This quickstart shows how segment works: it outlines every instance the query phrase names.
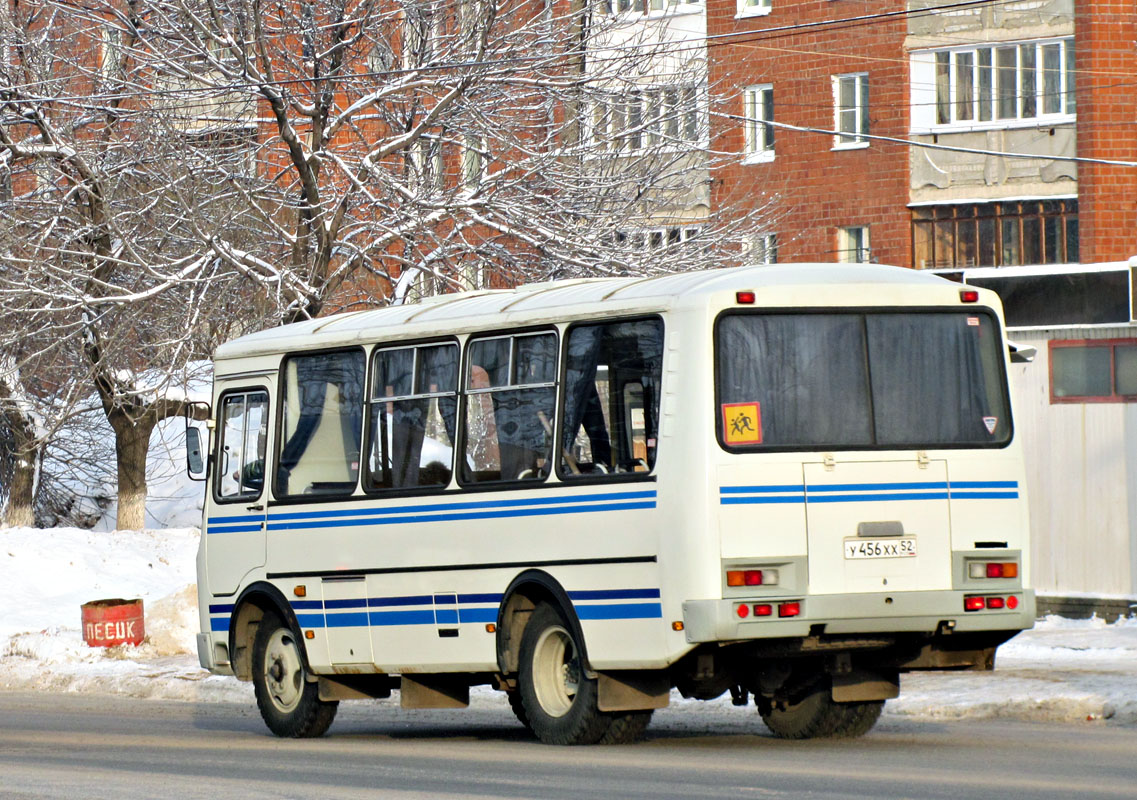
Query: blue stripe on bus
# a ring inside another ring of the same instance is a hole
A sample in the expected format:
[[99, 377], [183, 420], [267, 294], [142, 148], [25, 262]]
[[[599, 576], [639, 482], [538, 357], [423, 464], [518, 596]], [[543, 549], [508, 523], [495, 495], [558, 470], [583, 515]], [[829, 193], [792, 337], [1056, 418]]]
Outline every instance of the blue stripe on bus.
[[239, 523], [263, 519], [264, 514], [256, 515], [246, 515], [239, 516], [211, 517], [207, 519], [207, 523], [211, 525], [216, 524]]
[[458, 624], [459, 620], [459, 613], [457, 609], [441, 609], [435, 608], [435, 620], [438, 625], [446, 624]]
[[500, 604], [504, 596], [502, 593], [475, 593], [471, 594], [458, 594], [458, 603], [463, 604], [488, 603]]
[[487, 623], [496, 622], [498, 613], [498, 609], [495, 607], [491, 608], [459, 608], [459, 618], [461, 623]]
[[213, 614], [220, 613], [230, 613], [234, 610], [235, 606], [234, 604], [216, 604], [218, 605], [211, 604], [209, 607], [209, 613]]
[[324, 608], [328, 610], [334, 609], [357, 608], [366, 608], [368, 604], [367, 598], [351, 598], [347, 599], [333, 599], [324, 601]]
[[327, 627], [331, 628], [344, 627], [367, 627], [369, 615], [366, 611], [353, 613], [329, 614], [325, 615], [326, 623]]
[[399, 606], [422, 605], [431, 605], [434, 601], [432, 596], [428, 595], [422, 595], [420, 596], [405, 596], [395, 597], [367, 598], [367, 605], [370, 607], [386, 607]]
[[435, 624], [434, 610], [410, 610], [408, 611], [397, 611], [369, 612], [368, 616], [371, 626], [385, 626]]
[[893, 491], [902, 490], [933, 489], [948, 489], [948, 482], [900, 482], [896, 483], [848, 484], [833, 484], [807, 485], [806, 490], [809, 494], [821, 492]]
[[321, 628], [325, 627], [325, 614], [296, 614], [297, 623], [304, 628]]
[[258, 523], [253, 525], [235, 526], [228, 526], [220, 527], [210, 524], [206, 533], [213, 534], [228, 533], [261, 532], [262, 526]]
[[643, 603], [636, 604], [577, 605], [575, 608], [579, 620], [651, 619], [662, 617], [662, 608], [660, 603]]
[[214, 618], [210, 620], [210, 627], [212, 632], [229, 632], [230, 622], [229, 617], [223, 617], [221, 618]]
[[269, 521], [278, 521], [304, 519], [321, 519], [358, 516], [378, 516], [392, 514], [520, 507], [565, 504], [577, 504], [602, 501], [655, 499], [658, 494], [655, 490], [569, 495], [551, 497], [518, 498], [498, 500], [439, 503], [342, 510], [294, 512], [268, 515]]
[[295, 610], [319, 610], [323, 608], [323, 602], [320, 600], [303, 600], [299, 601], [292, 601], [292, 605]]
[[952, 499], [1014, 499], [1019, 497], [1018, 491], [1008, 492], [958, 492], [953, 490], [950, 495]]
[[720, 494], [759, 493], [792, 492], [804, 493], [805, 485], [768, 485], [766, 486], [726, 486], [720, 487]]
[[604, 600], [627, 599], [648, 599], [661, 597], [659, 589], [621, 589], [617, 590], [581, 590], [567, 592], [571, 600]]
[[619, 503], [589, 506], [581, 505], [551, 508], [510, 509], [497, 511], [428, 515], [420, 515], [352, 520], [317, 520], [300, 522], [269, 523], [268, 530], [294, 530], [351, 527], [445, 521], [468, 521], [472, 520], [589, 513], [609, 511], [651, 509], [656, 507], [655, 500], [645, 502]]
[[[959, 481], [955, 482], [930, 482], [855, 484], [835, 484], [802, 486], [780, 485], [758, 486], [720, 486], [720, 505], [796, 503], [824, 503], [956, 499], [1015, 499], [1019, 497], [1017, 481]], [[776, 495], [776, 493], [795, 492], [791, 494]], [[1004, 491], [973, 491], [977, 489]], [[925, 491], [930, 489], [946, 491]]]
[[866, 502], [873, 501], [935, 500], [940, 499], [948, 499], [947, 491], [941, 492], [886, 493], [854, 494], [842, 494], [815, 496], [810, 493], [808, 503]]

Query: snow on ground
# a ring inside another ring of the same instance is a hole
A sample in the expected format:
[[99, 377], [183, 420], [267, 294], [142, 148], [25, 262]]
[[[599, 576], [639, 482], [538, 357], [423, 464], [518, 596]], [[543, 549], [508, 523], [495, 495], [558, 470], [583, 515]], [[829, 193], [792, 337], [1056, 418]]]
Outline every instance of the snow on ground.
[[[195, 638], [198, 627], [194, 581], [195, 555], [199, 535], [196, 529], [96, 532], [68, 528], [46, 529], [0, 529], [0, 571], [10, 596], [17, 599], [0, 618], [0, 689], [111, 693], [130, 696], [188, 700], [253, 702], [250, 686], [227, 677], [209, 675], [197, 665]], [[920, 673], [903, 676], [901, 697], [887, 704], [885, 717], [944, 720], [971, 717], [1009, 717], [1039, 721], [1099, 721], [1137, 725], [1137, 617], [1108, 624], [1100, 620], [1069, 620], [1050, 616], [1000, 649], [995, 672]], [[147, 640], [139, 647], [89, 648], [82, 641], [79, 606], [90, 600], [119, 597], [144, 599]], [[699, 706], [712, 714], [738, 714], [727, 697]], [[504, 705], [504, 698], [487, 690], [474, 692], [474, 706]]]

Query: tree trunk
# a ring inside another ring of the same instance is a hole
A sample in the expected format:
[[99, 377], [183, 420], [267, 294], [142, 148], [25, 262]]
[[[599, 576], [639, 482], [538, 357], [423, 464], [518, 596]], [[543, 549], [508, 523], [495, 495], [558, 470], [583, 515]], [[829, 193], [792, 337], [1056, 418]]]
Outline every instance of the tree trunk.
[[34, 501], [38, 458], [35, 454], [19, 453], [14, 460], [7, 506], [4, 517], [4, 525], [10, 527], [34, 527]]
[[135, 421], [116, 414], [110, 421], [116, 435], [116, 450], [118, 485], [117, 497], [118, 501], [116, 524], [117, 530], [142, 530], [145, 525], [145, 504], [147, 492], [146, 467], [150, 436], [155, 424], [150, 414], [142, 420]]

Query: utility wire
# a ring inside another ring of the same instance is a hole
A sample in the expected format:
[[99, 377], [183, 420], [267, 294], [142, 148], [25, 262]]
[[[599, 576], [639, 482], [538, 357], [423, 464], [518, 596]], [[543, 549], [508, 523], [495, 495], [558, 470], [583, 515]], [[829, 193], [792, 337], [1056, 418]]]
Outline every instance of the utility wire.
[[799, 126], [788, 123], [763, 120], [737, 115], [713, 112], [713, 115], [749, 123], [800, 132], [813, 133], [859, 139], [875, 140], [913, 147], [936, 150], [1013, 158], [1030, 158], [1044, 160], [1129, 167], [1137, 167], [1137, 161], [1128, 161], [1045, 154], [1032, 154], [976, 148], [969, 148], [866, 133], [833, 130], [809, 126]]

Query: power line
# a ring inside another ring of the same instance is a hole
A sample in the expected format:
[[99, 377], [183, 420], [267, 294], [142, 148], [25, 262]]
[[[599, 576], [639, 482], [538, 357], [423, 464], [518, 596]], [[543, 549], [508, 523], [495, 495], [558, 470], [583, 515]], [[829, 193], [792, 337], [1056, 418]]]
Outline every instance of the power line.
[[970, 154], [995, 156], [1013, 158], [1030, 158], [1044, 160], [1129, 167], [1137, 167], [1137, 161], [1128, 161], [1045, 154], [1032, 154], [955, 146], [873, 134], [833, 130], [808, 126], [800, 126], [787, 123], [763, 120], [713, 111], [714, 115], [749, 123], [795, 131], [853, 138], [875, 140], [912, 147]]

